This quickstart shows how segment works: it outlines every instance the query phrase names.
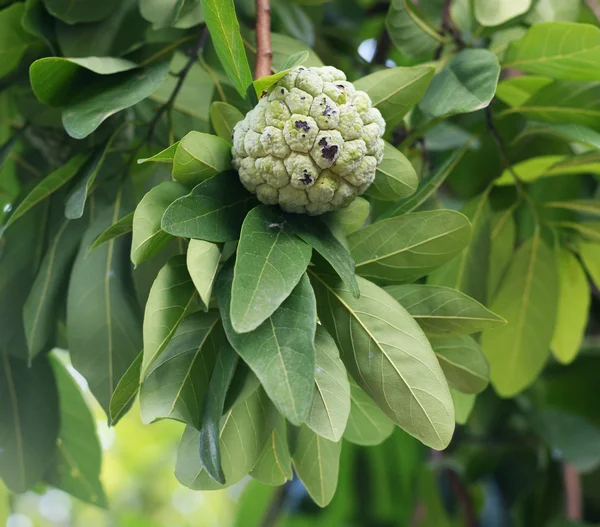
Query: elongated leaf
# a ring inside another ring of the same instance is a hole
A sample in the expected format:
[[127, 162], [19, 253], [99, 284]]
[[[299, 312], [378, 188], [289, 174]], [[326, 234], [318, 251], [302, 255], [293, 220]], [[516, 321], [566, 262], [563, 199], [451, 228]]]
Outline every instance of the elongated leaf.
[[219, 246], [215, 244], [201, 240], [190, 240], [187, 251], [187, 257], [186, 259], [188, 271], [205, 309], [208, 310], [212, 294], [213, 287], [216, 277], [221, 257], [221, 251]]
[[328, 227], [317, 218], [308, 218], [302, 215], [287, 215], [286, 218], [291, 223], [293, 231], [303, 240], [310, 245], [328, 262], [357, 298], [361, 295], [356, 281], [355, 270], [355, 263], [347, 249], [337, 240]]
[[463, 293], [447, 287], [417, 284], [387, 286], [385, 290], [404, 307], [419, 324], [428, 337], [438, 338], [453, 337], [477, 332], [506, 323], [502, 318], [490, 311], [477, 301]]
[[53, 465], [44, 478], [47, 482], [56, 487], [85, 502], [102, 507], [107, 507], [106, 498], [100, 478], [102, 455], [101, 445], [96, 430], [96, 422], [74, 378], [56, 356], [51, 356], [51, 363], [57, 383], [60, 402], [60, 426], [57, 443], [56, 459]]
[[430, 345], [421, 329], [404, 308], [382, 289], [360, 277], [361, 299], [354, 299], [347, 289], [331, 275], [317, 275], [311, 272], [311, 278], [318, 301], [320, 320], [336, 341], [345, 365], [357, 382], [375, 401], [392, 421], [425, 444], [436, 449], [446, 448], [454, 429], [454, 413], [448, 386]]
[[343, 437], [349, 442], [365, 446], [371, 446], [380, 444], [391, 435], [394, 429], [394, 424], [377, 405], [358, 385], [354, 380], [350, 379], [351, 397], [351, 409], [346, 429]]
[[214, 369], [210, 378], [210, 382], [204, 402], [200, 432], [199, 443], [201, 465], [208, 475], [219, 484], [224, 485], [226, 481], [221, 462], [220, 440], [221, 420], [223, 413], [226, 396], [238, 362], [239, 356], [227, 341], [223, 341], [218, 352]]
[[515, 244], [516, 232], [516, 224], [513, 215], [513, 209], [510, 208], [506, 210], [493, 213], [490, 225], [490, 247], [488, 281], [488, 291], [487, 298], [492, 300], [511, 261]]
[[591, 278], [594, 284], [598, 288], [600, 288], [600, 244], [596, 242], [581, 242], [579, 245], [579, 252], [585, 267]]
[[37, 185], [19, 205], [9, 219], [6, 225], [6, 229], [37, 204], [48, 197], [72, 179], [87, 160], [86, 156], [81, 153], [72, 158], [63, 166], [53, 172], [49, 175]]
[[455, 211], [441, 210], [435, 211], [412, 213], [378, 222], [353, 233], [348, 238], [351, 253], [356, 262], [356, 272], [362, 276], [394, 282], [409, 282], [427, 274], [456, 256], [468, 243], [471, 231], [469, 222], [465, 216]]
[[595, 149], [600, 149], [600, 133], [584, 126], [570, 123], [529, 123], [525, 130], [520, 134], [520, 138], [526, 137], [530, 135], [551, 135], [556, 136], [571, 142], [579, 143], [585, 146]]
[[241, 96], [245, 98], [248, 89], [252, 83], [252, 77], [245, 51], [236, 14], [233, 0], [202, 0], [201, 4], [206, 23], [211, 35], [211, 39], [223, 67], [233, 85]]
[[231, 145], [219, 137], [199, 132], [190, 132], [179, 142], [173, 161], [173, 177], [178, 181], [187, 186], [194, 186], [210, 178], [218, 173], [231, 169]]
[[450, 387], [464, 393], [478, 393], [484, 390], [489, 382], [489, 366], [480, 346], [472, 337], [464, 335], [449, 339], [437, 340], [432, 340], [432, 347], [436, 355]]
[[293, 424], [299, 425], [307, 418], [313, 396], [315, 368], [314, 337], [316, 329], [316, 309], [314, 295], [308, 279], [304, 275], [294, 290], [269, 319], [252, 332], [243, 334], [235, 333], [230, 321], [231, 284], [233, 280], [233, 270], [230, 266], [224, 268], [219, 275], [216, 291], [217, 299], [226, 334], [232, 345], [260, 380], [265, 390], [280, 412]]
[[131, 251], [131, 261], [135, 266], [160, 251], [173, 237], [161, 229], [161, 222], [164, 212], [172, 202], [186, 194], [186, 188], [178, 182], [170, 181], [165, 181], [150, 190], [142, 199], [136, 208], [134, 214], [132, 227], [133, 233]]
[[500, 73], [500, 67], [496, 55], [485, 49], [464, 49], [453, 57], [442, 71], [434, 77], [419, 105], [425, 114], [435, 117], [444, 117], [457, 114], [474, 112], [488, 106], [494, 96]]
[[255, 329], [268, 319], [288, 296], [304, 275], [312, 254], [311, 246], [297, 236], [281, 212], [274, 208], [260, 205], [249, 212], [243, 223], [237, 253], [231, 297], [231, 324], [236, 333], [245, 333]]
[[153, 283], [146, 306], [143, 323], [143, 329], [144, 355], [142, 367], [142, 377], [146, 378], [149, 373], [149, 367], [163, 352], [191, 307], [196, 293], [193, 283], [189, 275], [184, 255], [178, 255], [171, 258], [161, 270]]
[[74, 221], [64, 220], [56, 232], [48, 248], [23, 309], [23, 320], [28, 347], [30, 360], [40, 353], [50, 341], [56, 326], [56, 313], [60, 306], [62, 289], [68, 276], [68, 272], [77, 251], [79, 244], [87, 226], [87, 220]]
[[234, 126], [240, 121], [243, 120], [244, 116], [237, 108], [227, 103], [219, 101], [216, 101], [211, 104], [210, 113], [211, 122], [215, 131], [220, 138], [232, 144], [232, 135]]
[[549, 207], [562, 209], [590, 215], [599, 216], [600, 214], [600, 200], [590, 200], [583, 199], [579, 200], [574, 200], [551, 202], [544, 203], [544, 206]]
[[131, 212], [120, 219], [107, 228], [103, 233], [99, 235], [90, 248], [90, 251], [109, 241], [133, 231], [133, 224], [134, 212]]
[[432, 27], [431, 23], [425, 21], [423, 16], [418, 10], [416, 6], [409, 0], [392, 0], [385, 22], [387, 30], [394, 45], [400, 49], [405, 56], [412, 58], [419, 58], [425, 55], [431, 55], [439, 43], [440, 38], [436, 28]]
[[67, 334], [69, 349], [73, 365], [86, 379], [92, 392], [108, 415], [111, 397], [117, 384], [142, 348], [139, 310], [129, 286], [130, 279], [126, 265], [128, 246], [123, 240], [113, 240], [88, 255], [91, 244], [106, 227], [120, 218], [123, 205], [118, 196], [112, 207], [102, 209], [85, 234], [72, 271], [67, 300]]
[[148, 162], [165, 163], [173, 163], [174, 159], [179, 143], [179, 140], [172, 145], [148, 158], [142, 158], [137, 160], [137, 163], [140, 164]]
[[309, 494], [319, 506], [324, 507], [328, 505], [333, 498], [337, 487], [341, 446], [341, 441], [333, 442], [318, 435], [304, 424], [299, 431], [296, 446], [292, 456], [294, 467]]
[[573, 230], [581, 234], [584, 239], [595, 241], [600, 241], [600, 221], [595, 221], [579, 222], [581, 223], [562, 221], [564, 222], [557, 222], [556, 225], [564, 228]]
[[346, 427], [350, 410], [350, 388], [345, 367], [339, 357], [339, 352], [333, 339], [323, 327], [318, 325], [315, 339], [315, 349], [316, 367], [315, 382], [316, 388], [314, 392], [311, 409], [305, 423], [308, 427], [320, 436], [335, 442], [340, 441]]
[[137, 356], [123, 375], [119, 381], [111, 398], [109, 408], [109, 422], [110, 426], [114, 426], [127, 412], [130, 408], [135, 398], [139, 391], [141, 370], [143, 355], [143, 350]]
[[504, 67], [516, 68], [529, 73], [567, 80], [600, 81], [600, 29], [591, 25], [566, 22], [547, 22], [533, 25], [523, 38], [510, 44], [504, 59]]
[[557, 259], [559, 283], [559, 297], [556, 324], [552, 340], [552, 350], [554, 355], [559, 362], [568, 364], [573, 361], [580, 350], [588, 320], [588, 314], [591, 298], [591, 289], [584, 270], [575, 255], [566, 249], [562, 248], [558, 252]]
[[266, 485], [278, 486], [293, 478], [292, 465], [292, 460], [288, 443], [286, 422], [281, 414], [277, 414], [276, 423], [257, 463], [250, 473], [251, 476]]
[[173, 202], [165, 212], [162, 221], [162, 230], [175, 236], [200, 239], [213, 242], [224, 242], [238, 240], [242, 223], [245, 216], [257, 203], [257, 199], [244, 188], [235, 172], [224, 172], [196, 186], [191, 193]]
[[418, 186], [418, 178], [415, 170], [411, 163], [400, 151], [390, 144], [385, 141], [384, 152], [384, 159], [378, 166], [375, 180], [368, 189], [368, 195], [376, 199], [386, 201], [395, 201], [399, 199], [407, 198], [415, 192]]
[[[262, 388], [258, 387], [251, 395], [231, 408], [221, 419], [220, 436], [220, 450], [222, 454], [222, 466], [225, 477], [226, 485], [221, 485], [210, 478], [202, 466], [198, 449], [200, 432], [188, 426], [185, 431], [179, 446], [175, 474], [180, 483], [194, 490], [215, 490], [236, 484], [247, 475], [257, 463], [274, 425], [274, 409]], [[244, 446], [243, 450], [240, 445]]]
[[378, 108], [389, 127], [399, 123], [407, 112], [416, 105], [423, 96], [434, 74], [434, 69], [427, 66], [418, 66], [410, 68], [401, 67], [385, 69], [363, 77], [354, 83], [356, 88], [367, 93], [370, 97], [374, 107]]
[[142, 421], [147, 424], [162, 419], [174, 419], [199, 429], [201, 424], [202, 409], [211, 374], [221, 342], [224, 336], [217, 312], [202, 313], [198, 312], [185, 318], [162, 353], [151, 366], [141, 386], [140, 393], [140, 404]]
[[491, 372], [491, 381], [500, 396], [509, 397], [517, 394], [533, 382], [543, 367], [548, 357], [556, 316], [558, 293], [558, 277], [553, 254], [537, 232], [533, 237], [525, 242], [515, 254], [495, 298], [490, 305], [490, 309], [507, 320], [508, 324], [485, 332], [482, 339], [482, 348], [490, 364]]
[[261, 97], [267, 90], [281, 79], [294, 68], [304, 63], [309, 57], [308, 51], [301, 51], [289, 57], [288, 57], [280, 70], [274, 74], [256, 79], [253, 84], [258, 97]]
[[474, 13], [477, 20], [482, 26], [497, 26], [507, 21], [527, 12], [531, 6], [532, 0], [498, 0], [493, 2], [489, 2], [485, 0], [475, 0], [474, 7]]
[[9, 357], [4, 349], [0, 354], [0, 430], [0, 474], [6, 486], [14, 492], [19, 493], [29, 490], [42, 478], [53, 458], [59, 430], [59, 405], [56, 384], [47, 356], [39, 356], [29, 368], [26, 361]]

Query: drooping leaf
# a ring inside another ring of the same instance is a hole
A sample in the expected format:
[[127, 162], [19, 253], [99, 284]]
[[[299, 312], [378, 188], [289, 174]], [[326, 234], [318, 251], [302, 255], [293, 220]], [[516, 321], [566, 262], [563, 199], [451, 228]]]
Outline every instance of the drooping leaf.
[[531, 6], [532, 0], [498, 0], [493, 2], [489, 2], [485, 0], [475, 0], [474, 5], [474, 11], [477, 21], [484, 26], [498, 26], [514, 18], [527, 12]]
[[457, 212], [448, 210], [412, 213], [380, 221], [353, 233], [348, 238], [351, 253], [356, 262], [356, 272], [362, 276], [393, 282], [409, 282], [427, 274], [456, 256], [469, 241], [471, 232], [470, 223], [465, 216]]
[[44, 0], [44, 4], [47, 10], [55, 17], [67, 23], [72, 24], [84, 22], [91, 22], [101, 20], [106, 17], [116, 8], [119, 0], [109, 0], [101, 2], [89, 2], [85, 0]]
[[260, 380], [265, 390], [280, 412], [293, 424], [299, 425], [305, 420], [309, 412], [313, 395], [315, 367], [314, 337], [316, 329], [316, 309], [314, 295], [308, 279], [304, 276], [289, 296], [273, 314], [255, 330], [249, 333], [239, 334], [234, 332], [230, 319], [231, 297], [231, 285], [233, 281], [233, 270], [231, 264], [220, 272], [216, 290], [217, 301], [227, 336], [232, 345]]
[[281, 212], [274, 208], [262, 205], [250, 211], [243, 222], [237, 253], [231, 296], [231, 324], [236, 333], [245, 333], [255, 329], [268, 319], [290, 294], [305, 273], [312, 254], [312, 247], [295, 234], [293, 229]]
[[316, 368], [315, 381], [316, 389], [314, 393], [311, 408], [304, 424], [320, 436], [335, 442], [340, 441], [346, 427], [350, 410], [350, 388], [345, 367], [339, 357], [339, 352], [333, 339], [323, 327], [318, 325], [315, 339], [315, 350]]
[[322, 274], [310, 273], [318, 302], [320, 320], [334, 338], [349, 372], [357, 382], [375, 401], [392, 421], [430, 447], [437, 449], [446, 448], [454, 429], [454, 413], [448, 386], [430, 345], [421, 329], [405, 309], [381, 288], [362, 278], [358, 278], [361, 291], [361, 299], [354, 299], [347, 289], [334, 276]]
[[518, 69], [531, 74], [572, 81], [576, 80], [585, 81], [600, 81], [600, 29], [592, 25], [560, 21], [539, 23], [532, 26], [523, 38], [511, 43], [505, 56], [503, 66]]
[[590, 200], [584, 199], [579, 200], [573, 200], [550, 202], [543, 203], [545, 207], [548, 207], [562, 209], [588, 215], [599, 216], [600, 214], [600, 201], [591, 199]]
[[462, 425], [466, 424], [475, 404], [477, 398], [476, 394], [464, 393], [451, 388], [451, 393], [455, 410], [456, 422]]
[[223, 413], [226, 396], [237, 366], [239, 356], [229, 343], [225, 340], [218, 351], [214, 368], [210, 380], [203, 407], [199, 441], [200, 461], [203, 468], [209, 476], [219, 484], [224, 485], [226, 481], [222, 466], [220, 444], [221, 418]]
[[215, 131], [220, 138], [232, 144], [232, 138], [233, 128], [239, 121], [243, 120], [244, 116], [237, 108], [227, 103], [219, 101], [216, 101], [211, 104], [210, 113], [211, 122]]
[[143, 357], [143, 351], [141, 351], [134, 360], [119, 381], [112, 395], [109, 406], [109, 425], [114, 426], [126, 413], [130, 408], [135, 398], [139, 391], [140, 383], [141, 369]]
[[490, 311], [477, 301], [463, 293], [447, 287], [430, 285], [413, 284], [386, 286], [385, 290], [404, 307], [419, 324], [428, 337], [439, 338], [453, 337], [477, 332], [506, 323], [502, 318]]
[[103, 232], [99, 235], [90, 248], [90, 251], [109, 241], [133, 231], [133, 224], [134, 212], [131, 212], [120, 219], [111, 225]]
[[400, 49], [405, 56], [412, 58], [417, 58], [432, 54], [439, 43], [440, 38], [436, 28], [423, 19], [423, 15], [419, 12], [417, 7], [409, 0], [392, 0], [385, 22], [387, 30], [394, 45]]
[[172, 202], [186, 194], [186, 188], [176, 181], [165, 181], [154, 187], [145, 195], [137, 206], [134, 214], [132, 226], [133, 232], [131, 250], [131, 260], [134, 265], [138, 265], [158, 252], [171, 240], [172, 236], [161, 229], [161, 222], [164, 212]]
[[233, 0], [201, 0], [202, 11], [217, 54], [226, 73], [240, 96], [245, 97], [252, 82], [252, 77], [240, 31]]
[[512, 259], [516, 235], [516, 224], [513, 215], [513, 209], [510, 208], [503, 211], [496, 212], [492, 214], [490, 225], [490, 248], [487, 293], [487, 299], [492, 300]]
[[380, 444], [391, 435], [394, 429], [394, 424], [377, 405], [358, 385], [354, 380], [350, 379], [351, 397], [351, 409], [347, 425], [343, 437], [348, 441], [355, 444], [366, 446], [371, 446]]
[[581, 125], [570, 123], [529, 123], [525, 130], [521, 133], [520, 138], [527, 137], [531, 135], [549, 135], [559, 137], [567, 141], [581, 144], [590, 148], [600, 150], [600, 133]]
[[537, 231], [533, 237], [523, 243], [514, 256], [496, 295], [490, 305], [490, 309], [507, 320], [507, 324], [484, 332], [482, 340], [482, 348], [490, 364], [492, 385], [501, 397], [509, 397], [517, 394], [533, 382], [543, 367], [548, 357], [556, 316], [558, 293], [558, 277], [553, 254]]
[[216, 277], [221, 257], [221, 248], [216, 244], [200, 240], [191, 239], [188, 246], [186, 262], [188, 271], [205, 309], [208, 310], [212, 294], [213, 287]]
[[416, 190], [418, 186], [418, 178], [415, 169], [407, 158], [397, 149], [389, 143], [385, 142], [384, 151], [384, 158], [377, 168], [376, 177], [374, 181], [368, 189], [368, 195], [376, 199], [386, 201], [393, 201], [406, 198], [413, 194]]
[[287, 427], [286, 422], [281, 414], [277, 414], [276, 423], [258, 461], [250, 473], [251, 476], [266, 485], [278, 486], [293, 478], [292, 465], [292, 458], [290, 452], [287, 435]]
[[243, 221], [246, 215], [257, 203], [257, 199], [244, 188], [235, 172], [231, 171], [219, 174], [196, 186], [191, 193], [173, 202], [165, 212], [162, 221], [162, 230], [175, 236], [199, 239], [218, 243], [232, 241], [238, 239]]
[[591, 298], [591, 289], [585, 272], [575, 255], [565, 248], [559, 248], [557, 259], [559, 285], [558, 308], [556, 322], [552, 339], [552, 351], [555, 357], [559, 362], [567, 364], [573, 361], [580, 350], [588, 320], [588, 315]]
[[149, 373], [149, 367], [163, 352], [191, 307], [196, 293], [193, 283], [187, 270], [185, 255], [176, 255], [170, 259], [158, 274], [151, 288], [144, 315], [143, 326], [143, 346], [144, 352], [142, 368], [142, 375], [145, 379]]
[[46, 356], [39, 356], [29, 368], [26, 361], [10, 357], [4, 349], [0, 354], [0, 474], [5, 485], [14, 492], [21, 493], [30, 489], [42, 478], [52, 461], [59, 430], [59, 406], [57, 388], [51, 367]]
[[174, 419], [200, 429], [202, 410], [210, 377], [223, 336], [222, 327], [216, 312], [203, 313], [197, 312], [185, 318], [164, 350], [152, 364], [140, 388], [140, 405], [142, 421], [147, 424], [162, 419]]
[[173, 177], [178, 181], [187, 186], [194, 186], [210, 178], [216, 174], [231, 169], [231, 145], [226, 141], [216, 136], [199, 132], [190, 132], [179, 142], [173, 161]]
[[25, 5], [22, 3], [15, 3], [0, 11], [0, 78], [10, 73], [17, 68], [23, 56], [27, 51], [36, 41], [35, 37], [32, 35], [21, 26], [21, 21], [25, 11]]
[[85, 234], [72, 271], [67, 300], [67, 337], [72, 364], [86, 379], [92, 392], [109, 415], [111, 397], [119, 381], [139, 353], [142, 347], [140, 316], [136, 301], [129, 286], [130, 281], [127, 264], [129, 247], [125, 239], [113, 239], [89, 254], [89, 249], [97, 236], [122, 216], [124, 205], [118, 196], [112, 207], [107, 207], [100, 211]]
[[583, 263], [593, 282], [596, 287], [600, 289], [600, 243], [594, 242], [581, 242], [579, 245], [579, 252], [582, 259]]
[[330, 503], [335, 493], [338, 482], [339, 462], [342, 443], [329, 440], [318, 435], [304, 424], [298, 433], [296, 446], [292, 456], [294, 467], [299, 477], [310, 495], [319, 506], [324, 507]]
[[100, 442], [96, 430], [96, 422], [75, 380], [70, 373], [56, 356], [51, 356], [51, 363], [57, 383], [60, 405], [60, 423], [56, 451], [56, 459], [44, 479], [50, 484], [85, 502], [102, 507], [107, 506], [105, 493], [100, 478], [102, 452]]
[[380, 110], [389, 128], [399, 123], [407, 112], [416, 105], [423, 96], [434, 74], [434, 69], [427, 66], [418, 66], [410, 68], [401, 67], [385, 69], [363, 77], [354, 83], [356, 89], [366, 92], [370, 97], [374, 107]]
[[584, 239], [589, 240], [596, 241], [600, 241], [600, 221], [571, 222], [565, 221], [561, 221], [556, 223], [556, 225], [567, 229], [573, 230], [579, 233]]

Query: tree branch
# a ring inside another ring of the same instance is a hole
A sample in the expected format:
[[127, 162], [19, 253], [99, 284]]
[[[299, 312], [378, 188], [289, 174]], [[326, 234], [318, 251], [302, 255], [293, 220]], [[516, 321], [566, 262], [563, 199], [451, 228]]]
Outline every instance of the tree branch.
[[257, 13], [256, 30], [257, 52], [255, 70], [255, 79], [266, 76], [271, 75], [272, 71], [272, 59], [271, 26], [271, 12], [269, 0], [256, 0], [256, 9]]
[[580, 477], [576, 469], [571, 465], [564, 463], [563, 466], [563, 480], [565, 496], [566, 513], [568, 520], [582, 520], [583, 516], [582, 507], [583, 509], [582, 491]]

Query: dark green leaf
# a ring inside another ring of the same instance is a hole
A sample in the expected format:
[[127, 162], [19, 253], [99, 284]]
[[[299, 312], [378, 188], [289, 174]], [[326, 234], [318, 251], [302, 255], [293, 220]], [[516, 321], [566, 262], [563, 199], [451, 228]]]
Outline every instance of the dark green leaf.
[[251, 476], [266, 485], [282, 485], [287, 481], [293, 479], [292, 464], [292, 460], [288, 444], [286, 420], [282, 415], [278, 413], [276, 419], [276, 423], [257, 463], [250, 473]]
[[140, 387], [140, 380], [141, 368], [143, 357], [143, 352], [140, 352], [127, 370], [120, 379], [114, 391], [110, 401], [109, 410], [109, 422], [110, 426], [114, 426], [125, 414], [130, 408]]
[[14, 4], [0, 11], [0, 78], [10, 73], [17, 68], [22, 58], [30, 46], [36, 42], [35, 37], [25, 30], [21, 25], [21, 21], [25, 11], [25, 5], [22, 3], [14, 3]]
[[178, 140], [177, 142], [163, 150], [152, 156], [148, 158], [142, 158], [137, 160], [138, 164], [149, 162], [164, 163], [173, 163], [176, 151], [180, 142]]
[[584, 126], [571, 123], [529, 123], [525, 130], [521, 134], [519, 138], [540, 134], [541, 135], [551, 135], [559, 137], [568, 141], [582, 144], [593, 149], [600, 149], [600, 133]]
[[90, 248], [90, 251], [109, 241], [124, 235], [132, 231], [133, 229], [133, 224], [134, 212], [131, 212], [114, 223], [101, 234], [98, 237]]
[[392, 0], [385, 22], [387, 30], [394, 45], [399, 48], [404, 55], [411, 58], [416, 58], [433, 54], [436, 48], [439, 44], [440, 38], [437, 28], [433, 27], [429, 22], [423, 20], [422, 14], [418, 11], [416, 6], [409, 0]]
[[53, 16], [70, 24], [98, 21], [106, 17], [117, 7], [119, 0], [108, 0], [100, 2], [90, 2], [86, 0], [44, 0], [44, 5]]
[[384, 160], [378, 165], [375, 180], [368, 189], [368, 195], [376, 199], [386, 201], [395, 201], [406, 198], [413, 194], [417, 189], [419, 181], [415, 170], [411, 163], [400, 151], [390, 144], [385, 141], [384, 152]]

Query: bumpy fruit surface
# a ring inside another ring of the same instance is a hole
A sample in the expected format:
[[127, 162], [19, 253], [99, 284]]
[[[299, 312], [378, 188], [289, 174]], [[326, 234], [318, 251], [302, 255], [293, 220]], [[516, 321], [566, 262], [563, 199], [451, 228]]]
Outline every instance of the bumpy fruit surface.
[[366, 93], [356, 90], [342, 71], [328, 66], [308, 68], [302, 67], [295, 68], [274, 85], [269, 91], [233, 130], [233, 165], [245, 187], [266, 204], [279, 205], [284, 211], [316, 215], [344, 207], [365, 191], [374, 180], [377, 166], [383, 160], [385, 122]]

